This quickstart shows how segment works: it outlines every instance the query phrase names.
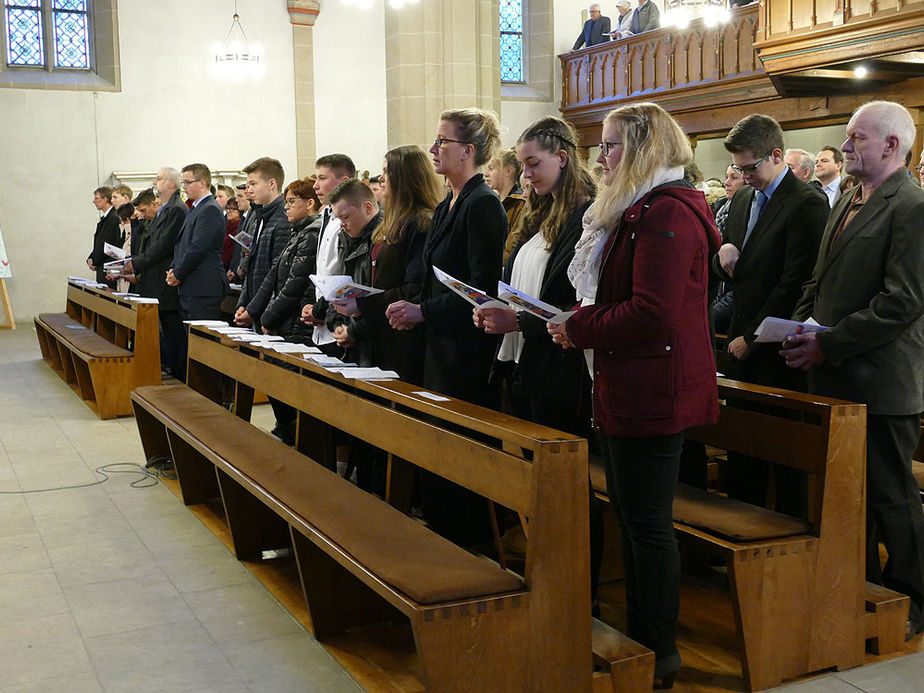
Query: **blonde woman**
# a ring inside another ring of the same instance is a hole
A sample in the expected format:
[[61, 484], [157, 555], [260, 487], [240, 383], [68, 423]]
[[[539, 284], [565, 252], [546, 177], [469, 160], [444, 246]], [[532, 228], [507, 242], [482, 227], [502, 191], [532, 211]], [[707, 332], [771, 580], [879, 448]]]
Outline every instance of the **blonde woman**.
[[675, 120], [656, 104], [640, 103], [614, 110], [604, 121], [598, 161], [603, 167], [603, 183], [584, 220], [584, 230], [568, 273], [585, 305], [561, 325], [548, 327], [557, 343], [593, 351], [594, 422], [599, 431], [609, 493], [621, 532], [621, 545], [626, 577], [628, 635], [656, 652], [655, 688], [670, 688], [682, 664], [675, 640], [679, 605], [680, 560], [672, 525], [672, 505], [677, 483], [681, 450], [686, 429], [715, 422], [718, 416], [716, 375], [707, 314], [708, 260], [721, 243], [703, 194], [683, 179], [683, 168], [692, 161], [691, 144]]

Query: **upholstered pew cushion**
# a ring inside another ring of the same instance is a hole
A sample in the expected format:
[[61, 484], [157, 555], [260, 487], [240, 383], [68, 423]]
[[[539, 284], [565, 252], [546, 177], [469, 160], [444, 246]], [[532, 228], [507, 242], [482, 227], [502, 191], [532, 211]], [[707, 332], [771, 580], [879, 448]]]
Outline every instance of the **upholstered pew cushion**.
[[421, 524], [253, 426], [237, 419], [234, 415], [184, 385], [141, 387], [134, 394], [166, 414], [205, 446], [329, 539], [381, 580], [419, 604], [434, 604], [523, 590], [523, 580], [487, 560], [475, 556], [437, 535]]
[[806, 521], [684, 484], [679, 484], [673, 511], [675, 522], [691, 526], [726, 538], [736, 542], [747, 542], [809, 534], [812, 526]]
[[111, 358], [132, 357], [132, 352], [114, 344], [64, 313], [43, 313], [38, 316], [38, 320], [44, 325], [82, 353], [95, 358]]

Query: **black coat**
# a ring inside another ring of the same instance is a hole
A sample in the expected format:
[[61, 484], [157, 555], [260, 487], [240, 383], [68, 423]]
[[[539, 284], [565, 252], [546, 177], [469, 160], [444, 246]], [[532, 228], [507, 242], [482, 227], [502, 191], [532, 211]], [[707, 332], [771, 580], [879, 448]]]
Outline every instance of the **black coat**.
[[426, 272], [421, 293], [421, 307], [425, 321], [427, 338], [424, 379], [425, 386], [438, 392], [478, 404], [493, 406], [495, 402], [488, 385], [498, 339], [475, 327], [472, 318], [472, 306], [436, 279], [432, 268], [437, 267], [454, 277], [492, 295], [496, 294], [497, 282], [501, 278], [503, 246], [508, 224], [506, 213], [498, 197], [485, 183], [482, 174], [476, 174], [465, 185], [451, 208], [451, 194], [437, 207], [427, 233], [423, 256]]
[[277, 258], [251, 303], [261, 312], [251, 317], [258, 318], [262, 325], [273, 333], [287, 337], [293, 334], [301, 336], [306, 332], [300, 318], [302, 297], [308, 287], [313, 287], [308, 275], [315, 273], [319, 225], [317, 215], [296, 221], [288, 243]]
[[[563, 407], [577, 407], [582, 399], [581, 387], [585, 369], [583, 351], [576, 349], [563, 349], [552, 341], [546, 322], [525, 312], [519, 314], [519, 323], [524, 339], [522, 353], [513, 373], [512, 385], [517, 394], [561, 401]], [[582, 232], [583, 214], [592, 202], [588, 201], [574, 210], [561, 230], [554, 244], [544, 273], [538, 298], [564, 311], [571, 310], [577, 302], [575, 289], [568, 278], [567, 269], [574, 255], [574, 247]], [[509, 284], [515, 260], [523, 244], [517, 243], [505, 267], [504, 280]]]
[[292, 231], [292, 226], [288, 221], [283, 203], [283, 196], [279, 195], [275, 200], [251, 212], [254, 218], [252, 223], [248, 220], [247, 229], [254, 237], [250, 250], [247, 269], [237, 306], [246, 308], [248, 313], [255, 319], [263, 310], [253, 301], [273, 264], [287, 244]]
[[[121, 234], [118, 217], [115, 208], [111, 207], [109, 211], [98, 221], [94, 235], [93, 248], [88, 258], [96, 268], [96, 281], [100, 283], [106, 283], [105, 271], [102, 265], [113, 259], [105, 254], [104, 249], [105, 242], [121, 248]], [[114, 285], [113, 281], [110, 286]]]
[[[177, 287], [167, 286], [165, 279], [166, 272], [172, 266], [176, 239], [188, 213], [185, 205], [171, 204], [172, 200], [161, 208], [145, 230], [140, 235], [136, 250], [132, 257], [132, 264], [137, 277], [136, 291], [143, 296], [160, 299], [159, 312], [179, 310]], [[174, 193], [175, 198], [179, 199], [179, 193]]]
[[412, 222], [403, 230], [401, 240], [395, 244], [381, 243], [373, 248], [373, 286], [384, 291], [357, 301], [365, 326], [371, 331], [372, 349], [372, 364], [383, 369], [396, 371], [403, 381], [422, 385], [426, 330], [424, 325], [418, 325], [410, 330], [395, 330], [391, 328], [385, 315], [388, 305], [398, 300], [414, 300], [419, 294], [424, 275], [423, 254], [425, 231]]
[[717, 254], [712, 260], [713, 272], [733, 287], [733, 313], [728, 332], [729, 341], [741, 335], [754, 350], [745, 361], [730, 360], [725, 375], [751, 382], [797, 387], [788, 380], [794, 375], [778, 354], [779, 344], [756, 344], [754, 332], [766, 316], [789, 318], [802, 294], [802, 287], [811, 277], [829, 210], [826, 195], [787, 172], [762, 211], [746, 245], [742, 248], [755, 189], [744, 185], [731, 199], [723, 242], [734, 244], [742, 252], [731, 278], [721, 268]]

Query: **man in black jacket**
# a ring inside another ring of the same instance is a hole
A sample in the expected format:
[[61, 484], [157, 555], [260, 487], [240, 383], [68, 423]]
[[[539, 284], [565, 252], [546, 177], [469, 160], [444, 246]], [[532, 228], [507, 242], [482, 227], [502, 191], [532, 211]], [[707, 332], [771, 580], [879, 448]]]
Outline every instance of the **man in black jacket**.
[[244, 280], [235, 315], [235, 324], [242, 326], [253, 326], [256, 332], [261, 332], [258, 310], [251, 304], [273, 264], [288, 242], [292, 228], [286, 216], [282, 192], [284, 184], [284, 171], [279, 161], [268, 157], [261, 157], [243, 169], [247, 176], [247, 185], [257, 209], [251, 211], [255, 221], [247, 226], [253, 238], [248, 258], [247, 273]]
[[594, 3], [589, 8], [590, 19], [585, 22], [581, 33], [576, 40], [572, 50], [576, 50], [580, 48], [584, 45], [588, 47], [611, 40], [609, 34], [611, 25], [611, 21], [609, 17], [601, 16], [600, 4]]
[[106, 283], [113, 288], [116, 282], [106, 282], [104, 263], [112, 259], [104, 253], [105, 242], [121, 248], [122, 244], [118, 216], [111, 203], [111, 187], [101, 187], [94, 190], [93, 204], [101, 214], [94, 236], [93, 248], [86, 261], [89, 268], [96, 272], [96, 281], [100, 283]]
[[186, 218], [187, 210], [171, 180], [169, 185], [163, 183], [164, 194], [172, 190], [172, 195], [162, 198], [165, 203], [158, 207], [153, 191], [143, 191], [135, 200], [136, 207], [149, 222], [147, 229], [141, 235], [136, 252], [126, 264], [126, 272], [135, 272], [138, 279], [136, 288], [140, 296], [159, 299], [158, 315], [162, 331], [161, 355], [163, 365], [168, 372], [177, 376], [184, 371], [180, 362], [184, 337], [184, 330], [179, 311], [179, 301], [177, 287], [167, 285], [164, 278], [167, 271], [173, 264], [174, 248], [178, 234]]
[[[806, 389], [800, 373], [787, 368], [778, 354], [779, 344], [757, 344], [754, 332], [765, 317], [789, 318], [802, 294], [802, 285], [810, 278], [829, 211], [825, 195], [792, 174], [784, 160], [783, 132], [778, 123], [768, 116], [754, 114], [738, 121], [723, 143], [731, 155], [733, 169], [743, 175], [745, 183], [730, 201], [722, 247], [712, 261], [712, 268], [719, 278], [733, 286], [732, 317], [728, 332], [729, 360], [723, 372], [729, 377], [747, 382], [798, 390]], [[738, 462], [729, 455], [729, 495], [759, 505], [764, 505], [767, 491], [767, 468], [751, 460]], [[778, 511], [801, 515], [804, 499], [799, 491], [803, 478], [786, 467], [776, 467]]]

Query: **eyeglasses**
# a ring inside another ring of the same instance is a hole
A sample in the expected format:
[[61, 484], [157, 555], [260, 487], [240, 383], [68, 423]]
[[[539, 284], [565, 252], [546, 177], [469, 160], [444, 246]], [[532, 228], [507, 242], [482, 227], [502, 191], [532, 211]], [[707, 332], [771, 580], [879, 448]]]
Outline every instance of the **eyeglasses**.
[[924, 165], [920, 165], [922, 166], [917, 166], [916, 169], [915, 169], [918, 174], [924, 173]]
[[186, 187], [196, 182], [199, 182], [203, 179], [197, 179], [187, 180], [183, 179], [182, 181], [181, 179], [181, 186]]
[[622, 146], [623, 142], [615, 142], [603, 141], [599, 143], [600, 150], [603, 156], [609, 156], [611, 148], [618, 146]]
[[442, 147], [444, 143], [450, 142], [459, 143], [465, 145], [467, 145], [471, 143], [455, 139], [445, 138], [437, 136], [434, 141], [433, 145], [438, 148]]
[[288, 198], [284, 200], [284, 206], [287, 207], [294, 206], [297, 202], [301, 200], [303, 198], [299, 198], [295, 197], [297, 198]]
[[745, 175], [750, 175], [756, 172], [756, 169], [771, 156], [773, 150], [770, 151], [753, 164], [742, 166], [732, 164], [731, 168], [740, 174]]

